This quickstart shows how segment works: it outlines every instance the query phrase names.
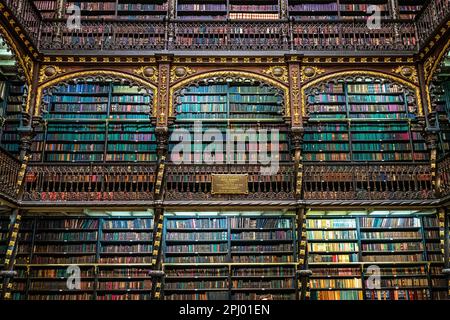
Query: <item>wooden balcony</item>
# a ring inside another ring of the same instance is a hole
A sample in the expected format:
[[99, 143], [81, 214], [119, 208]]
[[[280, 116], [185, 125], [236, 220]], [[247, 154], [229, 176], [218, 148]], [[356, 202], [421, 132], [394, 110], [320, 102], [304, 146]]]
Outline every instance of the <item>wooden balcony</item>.
[[[184, 165], [166, 164], [163, 202], [174, 205], [202, 204], [209, 205], [226, 204], [247, 205], [256, 203], [276, 206], [285, 205], [290, 206], [303, 203], [326, 203], [332, 201], [338, 201], [352, 203], [381, 203], [427, 205], [438, 201], [432, 187], [431, 165], [422, 163], [385, 163], [369, 164], [331, 163], [304, 163], [302, 175], [303, 179], [300, 194], [296, 193], [296, 175], [294, 163], [281, 163], [277, 173], [272, 175], [262, 175], [260, 165], [212, 165], [194, 164]], [[76, 204], [96, 203], [101, 204], [134, 203], [153, 203], [154, 197], [156, 164], [29, 164], [26, 177], [22, 202], [39, 205], [43, 203]], [[247, 174], [248, 194], [212, 194], [212, 174]]]
[[404, 21], [383, 19], [380, 28], [374, 29], [368, 28], [365, 22], [349, 21], [293, 21], [289, 20], [265, 21], [179, 21], [175, 20], [159, 21], [134, 21], [90, 20], [82, 19], [80, 29], [68, 29], [66, 20], [44, 20], [31, 0], [0, 0], [0, 4], [9, 9], [20, 24], [26, 31], [30, 39], [39, 51], [50, 53], [55, 52], [59, 53], [80, 50], [85, 50], [95, 54], [104, 54], [108, 52], [133, 51], [152, 53], [160, 52], [205, 51], [224, 52], [248, 51], [272, 53], [315, 52], [334, 52], [338, 50], [343, 53], [366, 53], [389, 54], [393, 52], [414, 53], [426, 45], [437, 29], [450, 18], [450, 0], [432, 0], [419, 16], [413, 21]]
[[0, 198], [4, 198], [10, 201], [14, 202], [17, 200], [19, 188], [18, 183], [19, 179], [19, 175], [21, 167], [21, 163], [17, 159], [1, 148], [0, 149]]

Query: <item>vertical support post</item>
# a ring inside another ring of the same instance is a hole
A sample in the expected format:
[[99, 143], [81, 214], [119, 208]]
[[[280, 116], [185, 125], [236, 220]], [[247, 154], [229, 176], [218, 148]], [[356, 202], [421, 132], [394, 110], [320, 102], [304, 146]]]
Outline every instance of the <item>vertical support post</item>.
[[444, 258], [444, 270], [441, 272], [447, 276], [447, 299], [450, 298], [450, 215], [448, 212], [448, 208], [440, 208], [439, 211], [439, 230], [441, 246], [441, 250], [443, 254]]
[[11, 281], [15, 274], [14, 270], [15, 258], [17, 251], [17, 240], [21, 219], [21, 215], [19, 209], [14, 209], [11, 215], [8, 236], [8, 242], [3, 269], [1, 273], [3, 280], [2, 278], [1, 299], [8, 300], [12, 299], [11, 293], [12, 285]]
[[308, 269], [307, 254], [307, 242], [306, 223], [305, 208], [298, 208], [296, 218], [297, 218], [298, 238], [298, 262], [297, 274], [298, 284], [298, 299], [303, 300], [309, 300], [310, 296], [310, 291], [309, 289], [310, 285], [309, 281], [312, 271]]
[[[57, 22], [58, 24], [55, 30], [52, 41], [54, 42], [55, 48], [61, 48], [62, 46], [62, 34], [61, 25]], [[64, 18], [64, 11], [66, 3], [66, 0], [58, 0], [57, 4], [56, 13], [56, 19], [61, 20]]]
[[163, 228], [164, 210], [162, 206], [156, 206], [154, 214], [153, 242], [152, 265], [152, 269], [150, 273], [152, 277], [152, 287], [151, 300], [157, 300], [161, 299], [162, 284], [164, 275], [164, 273], [162, 270], [162, 242]]

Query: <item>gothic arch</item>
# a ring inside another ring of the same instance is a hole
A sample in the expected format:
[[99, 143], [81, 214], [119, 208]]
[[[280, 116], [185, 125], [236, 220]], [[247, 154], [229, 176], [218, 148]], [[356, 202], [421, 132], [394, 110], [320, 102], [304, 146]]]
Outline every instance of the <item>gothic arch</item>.
[[25, 54], [19, 49], [19, 45], [16, 41], [14, 37], [9, 33], [8, 29], [3, 26], [0, 19], [0, 35], [12, 53], [17, 65], [18, 69], [19, 76], [25, 80], [28, 86], [31, 86], [33, 75], [34, 63], [31, 57]]
[[[94, 70], [75, 72], [59, 76], [51, 80], [40, 85], [37, 89], [36, 107], [34, 111], [34, 116], [40, 116], [42, 112], [41, 108], [45, 92], [47, 92], [56, 86], [62, 84], [78, 79], [88, 79], [111, 80], [120, 81], [124, 83], [124, 84], [135, 85], [146, 90], [155, 97], [157, 94], [157, 87], [151, 83], [138, 77], [123, 72], [101, 69], [103, 70]], [[153, 98], [153, 112], [156, 108], [156, 98]]]
[[357, 78], [361, 77], [368, 78], [377, 77], [386, 80], [386, 81], [399, 84], [415, 93], [415, 98], [417, 102], [417, 111], [418, 115], [423, 115], [423, 107], [421, 98], [420, 93], [420, 88], [416, 85], [409, 81], [394, 75], [376, 71], [360, 70], [353, 70], [351, 71], [342, 71], [325, 75], [318, 78], [306, 84], [301, 88], [302, 102], [302, 112], [303, 116], [307, 116], [306, 95], [306, 91], [321, 83], [325, 82], [328, 80], [334, 80], [350, 78]]
[[285, 116], [289, 118], [290, 114], [289, 88], [285, 85], [269, 77], [261, 75], [256, 73], [245, 71], [223, 70], [219, 71], [206, 72], [199, 74], [194, 75], [179, 82], [170, 88], [169, 103], [169, 117], [173, 117], [175, 113], [175, 105], [174, 101], [176, 97], [175, 93], [179, 90], [190, 85], [194, 84], [198, 81], [215, 78], [235, 78], [233, 79], [242, 78], [256, 80], [268, 85], [273, 86], [278, 89], [282, 91], [284, 96], [285, 112]]

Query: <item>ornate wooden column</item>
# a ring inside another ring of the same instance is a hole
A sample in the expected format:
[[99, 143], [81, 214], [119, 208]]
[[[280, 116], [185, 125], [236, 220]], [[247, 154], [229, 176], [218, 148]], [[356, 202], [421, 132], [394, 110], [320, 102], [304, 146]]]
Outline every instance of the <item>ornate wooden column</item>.
[[430, 102], [429, 91], [426, 85], [424, 69], [424, 66], [422, 62], [418, 62], [417, 65], [419, 86], [420, 86], [420, 98], [422, 105], [423, 115], [419, 117], [419, 122], [415, 126], [418, 128], [412, 128], [413, 130], [422, 131], [426, 141], [427, 147], [430, 152], [430, 161], [432, 181], [432, 188], [436, 197], [439, 197], [440, 189], [437, 173], [437, 145], [439, 128], [436, 124], [437, 118], [436, 110], [430, 112]]
[[17, 244], [17, 240], [21, 219], [21, 215], [19, 209], [15, 209], [12, 213], [10, 219], [9, 229], [8, 236], [8, 242], [3, 269], [0, 273], [2, 280], [1, 294], [1, 298], [5, 300], [9, 300], [12, 298], [11, 293], [12, 289], [12, 285], [11, 281], [15, 274], [14, 270], [15, 258], [17, 251], [18, 246]]
[[295, 194], [297, 199], [300, 199], [302, 194], [303, 172], [302, 154], [303, 134], [304, 134], [303, 121], [302, 99], [301, 92], [301, 67], [300, 65], [301, 57], [294, 55], [286, 55], [286, 60], [288, 65], [289, 81], [289, 105], [285, 106], [290, 109], [291, 118], [289, 119], [291, 123], [291, 135], [293, 158], [295, 169], [294, 173], [295, 175]]
[[[52, 39], [53, 37], [53, 42], [55, 46], [55, 48], [61, 48], [62, 46], [62, 31], [60, 26], [59, 25], [55, 28], [54, 33]], [[65, 10], [66, 4], [66, 0], [58, 0], [57, 2], [57, 6], [55, 14], [55, 18], [58, 19], [63, 19], [64, 17]]]
[[164, 213], [164, 209], [162, 204], [164, 199], [165, 179], [165, 167], [167, 159], [169, 135], [168, 127], [169, 101], [170, 71], [172, 56], [164, 55], [159, 55], [155, 58], [158, 64], [158, 91], [156, 97], [156, 109], [154, 114], [156, 118], [156, 128], [155, 132], [157, 141], [157, 154], [158, 158], [154, 191], [155, 208], [154, 213], [153, 247], [152, 260], [152, 269], [151, 273], [152, 279], [152, 299], [162, 299], [161, 295], [164, 273], [162, 269], [162, 237]]
[[440, 246], [441, 252], [443, 256], [444, 262], [443, 260], [444, 265], [442, 273], [447, 276], [447, 298], [450, 298], [450, 247], [449, 249], [450, 243], [449, 235], [450, 221], [450, 216], [448, 208], [443, 207], [438, 209], [439, 229]]
[[312, 271], [308, 269], [307, 254], [307, 242], [306, 223], [306, 219], [305, 208], [297, 208], [296, 218], [298, 241], [297, 279], [297, 289], [298, 287], [297, 299], [302, 300], [308, 300], [310, 297], [310, 291], [309, 289], [310, 285], [309, 281], [312, 274]]

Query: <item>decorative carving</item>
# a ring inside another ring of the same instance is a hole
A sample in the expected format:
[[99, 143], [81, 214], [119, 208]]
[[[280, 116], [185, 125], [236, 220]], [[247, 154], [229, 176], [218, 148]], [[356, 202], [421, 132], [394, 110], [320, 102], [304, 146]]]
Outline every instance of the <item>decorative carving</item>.
[[167, 104], [166, 102], [168, 99], [168, 77], [169, 69], [168, 65], [162, 65], [161, 67], [160, 65], [159, 79], [158, 83], [159, 83], [158, 106], [158, 112], [157, 121], [158, 125], [165, 125], [165, 113], [167, 108]]
[[330, 74], [314, 80], [301, 87], [302, 101], [302, 111], [304, 116], [306, 116], [307, 109], [306, 102], [306, 91], [310, 90], [321, 83], [327, 82], [327, 80], [340, 79], [344, 79], [350, 77], [356, 78], [360, 77], [365, 78], [377, 77], [382, 78], [401, 85], [405, 88], [411, 90], [416, 94], [412, 98], [416, 99], [417, 111], [417, 116], [423, 116], [423, 107], [420, 92], [420, 88], [416, 85], [397, 76], [392, 75], [374, 71], [361, 70], [357, 71], [347, 71]]
[[[41, 107], [35, 109], [34, 116], [39, 116], [45, 107], [43, 99], [45, 90], [50, 93], [55, 86], [66, 82], [75, 81], [78, 79], [92, 79], [104, 81], [119, 81], [123, 83], [128, 83], [137, 86], [141, 89], [145, 90], [149, 95], [156, 95], [158, 90], [153, 84], [135, 76], [120, 72], [109, 70], [93, 70], [89, 71], [85, 71], [64, 75], [50, 80], [40, 85], [37, 89], [36, 102]], [[156, 99], [153, 99], [153, 110], [156, 106]]]
[[143, 77], [155, 83], [157, 83], [158, 79], [158, 71], [156, 67], [152, 66], [143, 66], [133, 70], [134, 73]]
[[207, 79], [218, 79], [222, 78], [243, 79], [252, 79], [260, 81], [262, 83], [272, 86], [281, 90], [284, 95], [285, 101], [285, 112], [287, 117], [290, 117], [290, 108], [286, 107], [290, 105], [290, 100], [289, 91], [288, 87], [270, 78], [256, 74], [246, 72], [234, 71], [218, 71], [195, 75], [189, 78], [183, 80], [177, 83], [170, 88], [169, 101], [169, 112], [168, 116], [173, 118], [174, 114], [174, 99], [176, 98], [174, 93], [182, 88], [199, 81]]
[[301, 76], [301, 80], [302, 82], [306, 82], [306, 81], [316, 77], [324, 73], [325, 71], [324, 69], [314, 66], [303, 66], [301, 70], [302, 75]]
[[392, 71], [397, 74], [407, 79], [416, 84], [418, 84], [418, 80], [417, 71], [415, 67], [411, 66], [398, 66], [397, 68], [393, 68]]
[[195, 70], [190, 68], [191, 67], [179, 66], [175, 66], [177, 67], [172, 67], [170, 73], [170, 82], [174, 82], [193, 74], [197, 72]]
[[62, 73], [65, 73], [65, 70], [57, 66], [51, 65], [49, 66], [45, 66], [41, 67], [39, 74], [39, 83], [41, 83], [53, 78]]
[[288, 83], [288, 72], [285, 66], [272, 66], [262, 71], [263, 73], [273, 77], [283, 82]]

